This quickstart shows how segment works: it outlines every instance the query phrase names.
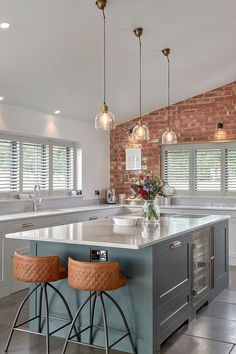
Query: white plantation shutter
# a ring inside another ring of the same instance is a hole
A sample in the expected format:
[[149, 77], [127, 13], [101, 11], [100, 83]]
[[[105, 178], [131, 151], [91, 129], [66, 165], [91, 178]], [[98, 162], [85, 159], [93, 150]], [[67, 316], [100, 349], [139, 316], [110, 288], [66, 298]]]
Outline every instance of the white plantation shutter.
[[75, 142], [65, 141], [54, 139], [46, 139], [34, 137], [25, 137], [20, 135], [4, 134], [0, 134], [0, 193], [4, 196], [9, 193], [31, 193], [34, 189], [35, 184], [40, 184], [41, 190], [47, 192], [43, 195], [51, 195], [60, 190], [60, 195], [74, 189], [78, 189], [82, 190], [82, 152], [79, 144]]
[[166, 150], [164, 156], [164, 180], [168, 182], [169, 185], [174, 187], [176, 190], [189, 191], [190, 169], [190, 151], [186, 150]]
[[73, 190], [74, 188], [74, 148], [70, 147], [60, 146], [55, 146], [54, 144], [53, 149], [53, 190]]
[[0, 139], [0, 192], [15, 192], [19, 191], [19, 143], [14, 141]]
[[225, 153], [225, 190], [228, 192], [236, 192], [236, 147], [234, 148], [226, 148]]
[[200, 149], [195, 151], [195, 191], [221, 191], [221, 149], [215, 149]]
[[22, 170], [23, 178], [23, 191], [33, 191], [35, 184], [39, 184], [42, 190], [49, 190], [49, 147], [48, 145], [28, 143], [22, 143], [22, 154], [23, 154], [22, 158], [23, 172]]

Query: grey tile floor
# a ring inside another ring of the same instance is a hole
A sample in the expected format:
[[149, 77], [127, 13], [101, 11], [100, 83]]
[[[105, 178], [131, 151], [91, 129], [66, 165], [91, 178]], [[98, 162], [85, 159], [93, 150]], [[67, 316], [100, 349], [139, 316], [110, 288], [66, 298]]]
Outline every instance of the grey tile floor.
[[[236, 267], [230, 267], [230, 286], [212, 302], [207, 306], [203, 307], [198, 313], [197, 317], [189, 324], [181, 328], [174, 334], [162, 345], [161, 354], [236, 354]], [[19, 292], [8, 297], [0, 299], [0, 354], [4, 354], [4, 347], [12, 321], [19, 303], [24, 295], [24, 292]], [[40, 336], [16, 332], [13, 338], [9, 354], [45, 354], [45, 343], [44, 338]], [[71, 344], [68, 350], [68, 354], [101, 354], [105, 351], [94, 349], [90, 349]], [[64, 340], [55, 337], [51, 337], [51, 354], [60, 354]], [[123, 354], [123, 353], [113, 350], [110, 354]], [[27, 308], [23, 317], [27, 318]]]

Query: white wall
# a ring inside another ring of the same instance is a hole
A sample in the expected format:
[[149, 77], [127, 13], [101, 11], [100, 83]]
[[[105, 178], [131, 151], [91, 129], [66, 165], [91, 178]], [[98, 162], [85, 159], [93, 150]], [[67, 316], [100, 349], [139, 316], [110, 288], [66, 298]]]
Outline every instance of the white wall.
[[96, 131], [94, 127], [93, 117], [91, 117], [91, 124], [89, 123], [63, 117], [51, 115], [40, 112], [27, 109], [17, 106], [5, 104], [0, 104], [0, 130], [9, 132], [32, 135], [56, 138], [77, 141], [81, 143], [83, 156], [82, 175], [82, 180], [84, 196], [84, 199], [95, 199], [93, 190], [98, 189], [100, 190], [109, 187], [109, 133]]

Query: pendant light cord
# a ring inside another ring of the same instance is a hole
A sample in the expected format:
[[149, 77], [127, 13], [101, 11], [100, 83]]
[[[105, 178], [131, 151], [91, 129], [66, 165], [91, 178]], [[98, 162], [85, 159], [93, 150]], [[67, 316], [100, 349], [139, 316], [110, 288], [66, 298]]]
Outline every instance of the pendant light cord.
[[103, 29], [104, 31], [103, 36], [104, 46], [103, 50], [104, 64], [103, 70], [104, 78], [103, 76], [104, 82], [104, 104], [106, 104], [106, 18], [104, 9], [102, 10], [104, 23]]
[[170, 64], [169, 55], [167, 55], [168, 67], [168, 127], [170, 130]]
[[139, 97], [140, 103], [139, 101], [140, 107], [139, 107], [140, 109], [140, 125], [142, 125], [142, 50], [141, 37], [139, 37], [139, 66], [140, 76], [139, 89], [140, 87]]

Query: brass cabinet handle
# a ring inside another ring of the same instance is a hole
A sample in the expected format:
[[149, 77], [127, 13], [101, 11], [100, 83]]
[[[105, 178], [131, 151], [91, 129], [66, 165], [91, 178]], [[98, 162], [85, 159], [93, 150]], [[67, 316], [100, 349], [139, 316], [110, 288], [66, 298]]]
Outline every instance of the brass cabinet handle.
[[181, 247], [182, 243], [181, 241], [175, 241], [171, 243], [170, 247], [171, 249], [175, 249]]
[[34, 226], [34, 224], [30, 223], [25, 223], [23, 224], [22, 224], [21, 228], [29, 228]]

